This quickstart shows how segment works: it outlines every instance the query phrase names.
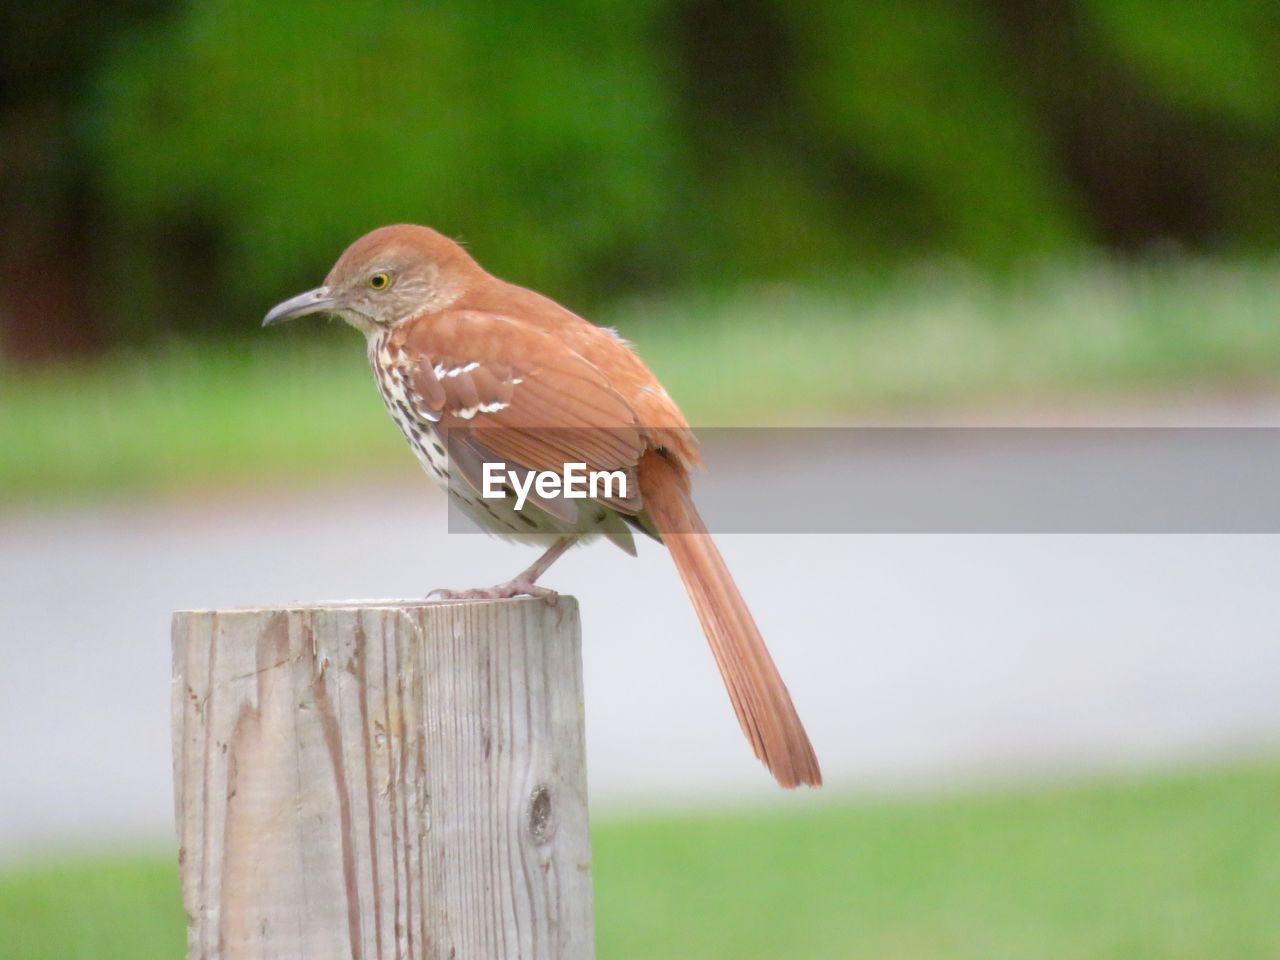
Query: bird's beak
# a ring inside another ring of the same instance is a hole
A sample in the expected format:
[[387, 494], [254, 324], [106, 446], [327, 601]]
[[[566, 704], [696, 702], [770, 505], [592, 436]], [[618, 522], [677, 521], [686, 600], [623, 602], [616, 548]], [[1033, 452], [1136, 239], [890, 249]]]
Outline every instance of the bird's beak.
[[333, 310], [337, 302], [327, 286], [322, 286], [291, 298], [273, 307], [266, 315], [262, 323], [264, 327], [303, 316]]

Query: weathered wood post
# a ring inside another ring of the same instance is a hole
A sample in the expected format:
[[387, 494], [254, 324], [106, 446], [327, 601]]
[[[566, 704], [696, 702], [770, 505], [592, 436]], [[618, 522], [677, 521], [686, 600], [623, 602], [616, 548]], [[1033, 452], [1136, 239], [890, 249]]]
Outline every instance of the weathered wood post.
[[579, 618], [575, 600], [564, 596], [554, 608], [539, 600], [428, 603], [398, 602], [176, 613], [174, 620], [173, 722], [176, 811], [191, 960], [386, 958], [421, 960], [579, 960], [594, 957], [590, 850], [585, 775]]

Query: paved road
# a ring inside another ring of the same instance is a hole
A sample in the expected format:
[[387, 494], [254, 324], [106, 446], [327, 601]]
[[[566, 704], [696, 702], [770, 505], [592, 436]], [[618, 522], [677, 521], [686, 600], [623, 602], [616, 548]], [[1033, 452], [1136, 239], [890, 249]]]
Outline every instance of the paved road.
[[[1134, 764], [1171, 763], [1280, 750], [1280, 536], [731, 535], [721, 544], [774, 649], [832, 783], [866, 788], [992, 777], [1056, 776]], [[492, 582], [527, 562], [532, 552], [479, 536], [447, 535], [440, 494], [409, 474], [390, 485], [173, 504], [102, 505], [0, 515], [0, 772], [0, 854], [77, 839], [167, 835], [171, 815], [168, 740], [168, 615], [174, 608], [421, 594], [431, 587]], [[590, 777], [597, 809], [732, 794], [759, 800], [778, 799], [743, 743], [676, 577], [660, 548], [642, 545], [638, 561], [601, 545], [573, 552], [551, 573], [552, 585], [580, 596], [584, 617]], [[702, 485], [709, 496], [733, 497], [740, 486], [728, 473]]]

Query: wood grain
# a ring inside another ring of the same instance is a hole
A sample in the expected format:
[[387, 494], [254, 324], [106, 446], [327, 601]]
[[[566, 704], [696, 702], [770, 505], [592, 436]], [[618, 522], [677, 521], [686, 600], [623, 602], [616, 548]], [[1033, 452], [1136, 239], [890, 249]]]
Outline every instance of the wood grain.
[[181, 612], [174, 616], [173, 720], [176, 816], [191, 960], [374, 958], [489, 960], [593, 957], [591, 869], [585, 777], [579, 621], [576, 601], [564, 596], [554, 608], [539, 600], [313, 606], [254, 610]]

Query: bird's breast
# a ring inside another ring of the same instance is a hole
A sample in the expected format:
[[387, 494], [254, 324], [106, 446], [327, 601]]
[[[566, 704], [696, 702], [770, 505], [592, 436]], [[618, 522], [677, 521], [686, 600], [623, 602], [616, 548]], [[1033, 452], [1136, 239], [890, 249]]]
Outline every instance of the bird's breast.
[[388, 343], [388, 334], [370, 340], [369, 351], [370, 365], [381, 397], [388, 412], [410, 445], [424, 470], [442, 487], [449, 489], [449, 463], [443, 439], [438, 433], [433, 422], [420, 415], [421, 399], [416, 396], [411, 385], [412, 377], [402, 353]]

